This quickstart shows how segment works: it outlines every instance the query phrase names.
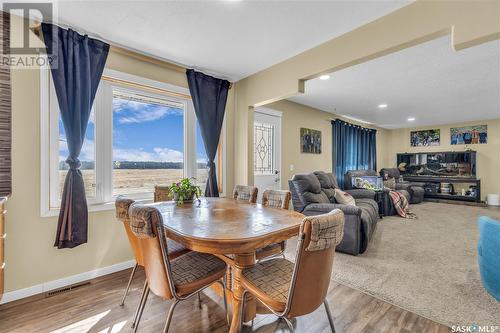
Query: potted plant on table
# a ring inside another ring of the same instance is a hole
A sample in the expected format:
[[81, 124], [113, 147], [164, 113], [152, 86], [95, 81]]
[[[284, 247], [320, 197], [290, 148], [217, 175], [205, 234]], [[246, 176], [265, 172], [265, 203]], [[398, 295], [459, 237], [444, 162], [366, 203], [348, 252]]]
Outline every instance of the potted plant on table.
[[201, 191], [200, 187], [195, 185], [191, 183], [191, 180], [195, 180], [195, 178], [183, 178], [179, 182], [171, 184], [170, 189], [173, 194], [174, 199], [178, 204], [182, 204], [185, 202], [193, 202], [194, 198], [198, 199], [201, 195]]

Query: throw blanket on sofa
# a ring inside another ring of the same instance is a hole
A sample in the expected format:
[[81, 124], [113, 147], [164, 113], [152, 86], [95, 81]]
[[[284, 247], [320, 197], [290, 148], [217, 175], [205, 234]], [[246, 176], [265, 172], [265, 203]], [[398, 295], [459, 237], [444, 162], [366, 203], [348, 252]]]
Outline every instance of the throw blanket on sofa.
[[398, 192], [390, 189], [389, 194], [392, 202], [398, 214], [399, 215], [404, 218], [412, 219], [416, 219], [417, 217], [415, 214], [410, 211], [408, 201], [405, 196]]

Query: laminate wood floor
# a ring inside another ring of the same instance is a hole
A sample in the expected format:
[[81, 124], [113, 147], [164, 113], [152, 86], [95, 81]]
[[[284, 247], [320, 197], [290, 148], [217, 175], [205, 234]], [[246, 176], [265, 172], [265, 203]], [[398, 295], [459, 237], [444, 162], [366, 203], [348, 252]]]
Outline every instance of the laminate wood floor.
[[[143, 270], [138, 270], [124, 307], [119, 306], [120, 301], [131, 270], [126, 270], [95, 279], [89, 284], [70, 291], [43, 298], [37, 297], [0, 305], [0, 333], [17, 332], [23, 333], [42, 332], [64, 333], [69, 332], [92, 332], [107, 333], [132, 332], [130, 327], [140, 296], [144, 280]], [[328, 295], [328, 300], [333, 313], [337, 333], [374, 332], [432, 332], [439, 333], [450, 332], [449, 328], [348, 287], [332, 282]], [[196, 297], [180, 303], [174, 313], [170, 332], [228, 332], [228, 327], [225, 321], [222, 299], [209, 289], [202, 296], [202, 309], [199, 309]], [[163, 327], [170, 301], [164, 301], [150, 294], [138, 332], [161, 332]], [[312, 314], [295, 319], [295, 332], [330, 332], [328, 321], [322, 306]], [[285, 324], [272, 315], [258, 315], [254, 321], [253, 327], [245, 326], [243, 331], [264, 333], [277, 332], [288, 332]]]

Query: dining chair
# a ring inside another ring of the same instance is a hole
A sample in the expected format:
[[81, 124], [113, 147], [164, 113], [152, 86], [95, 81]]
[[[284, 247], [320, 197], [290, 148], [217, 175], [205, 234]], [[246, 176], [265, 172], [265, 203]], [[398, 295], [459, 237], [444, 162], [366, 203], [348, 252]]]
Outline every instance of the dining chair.
[[257, 201], [258, 188], [253, 186], [237, 185], [234, 187], [233, 194], [233, 198], [237, 200], [247, 201], [250, 203], [255, 204]]
[[[268, 189], [264, 191], [262, 198], [262, 206], [288, 210], [290, 205], [291, 197], [291, 192], [287, 190], [272, 190]], [[286, 247], [286, 241], [282, 241], [282, 242], [271, 244], [260, 249], [256, 250], [256, 259], [260, 260], [278, 255], [281, 255], [284, 259], [285, 257], [284, 255]]]
[[[133, 268], [130, 276], [123, 296], [121, 301], [120, 306], [124, 306], [131, 284], [138, 267], [144, 267], [144, 262], [139, 240], [132, 231], [130, 225], [129, 208], [135, 201], [122, 196], [118, 196], [115, 202], [116, 216], [123, 224], [129, 241], [130, 246], [134, 255], [136, 262]], [[177, 257], [190, 251], [190, 250], [175, 241], [168, 239], [169, 257], [172, 259], [178, 258]], [[138, 323], [136, 322], [146, 287], [147, 281], [145, 283], [141, 297], [141, 301], [138, 306], [132, 326], [132, 328]]]
[[[344, 226], [344, 214], [336, 208], [329, 213], [322, 215], [305, 217], [300, 227], [296, 254], [294, 263], [286, 259], [276, 258], [263, 261], [249, 268], [243, 270], [240, 282], [243, 289], [243, 299], [240, 309], [240, 318], [243, 318], [245, 294], [250, 293], [272, 312], [280, 318], [284, 319], [290, 330], [294, 331], [290, 318], [308, 314], [315, 311], [323, 302], [332, 332], [335, 332], [333, 319], [326, 298], [332, 272], [335, 248], [343, 238]], [[240, 320], [240, 332], [242, 323]]]
[[166, 201], [170, 201], [173, 200], [173, 194], [170, 189], [170, 186], [164, 185], [155, 185], [154, 190], [154, 202]]
[[[226, 313], [226, 319], [229, 324], [224, 278], [226, 271], [226, 263], [213, 255], [191, 251], [174, 259], [169, 256], [169, 245], [160, 212], [155, 207], [138, 204], [133, 204], [130, 209], [130, 223], [132, 231], [138, 238], [143, 257], [147, 283], [144, 298], [142, 302], [137, 321], [139, 323], [150, 291], [156, 295], [166, 300], [174, 300], [168, 311], [163, 333], [168, 332], [174, 310], [179, 302], [190, 298], [211, 285], [217, 283], [221, 285]], [[138, 323], [133, 331], [137, 331]]]

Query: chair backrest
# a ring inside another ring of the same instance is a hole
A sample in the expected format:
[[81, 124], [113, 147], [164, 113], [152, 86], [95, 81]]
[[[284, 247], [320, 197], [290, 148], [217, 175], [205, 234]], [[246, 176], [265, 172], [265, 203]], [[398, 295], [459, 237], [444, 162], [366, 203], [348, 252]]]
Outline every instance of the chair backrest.
[[295, 174], [289, 182], [289, 187], [292, 194], [292, 199], [294, 210], [301, 212], [305, 209], [307, 205], [314, 203], [330, 203], [330, 201], [326, 194], [322, 191], [320, 182], [314, 173], [310, 173], [308, 174]]
[[253, 186], [237, 185], [234, 187], [233, 194], [233, 198], [237, 200], [247, 201], [250, 203], [256, 203], [257, 201], [258, 188]]
[[500, 302], [500, 225], [500, 221], [498, 221], [488, 217], [483, 216], [479, 218], [478, 224], [480, 237], [478, 244], [478, 261], [481, 279], [484, 287], [496, 300]]
[[387, 178], [393, 178], [397, 180], [395, 181], [399, 181], [400, 174], [400, 170], [397, 168], [382, 168], [379, 173], [381, 177], [385, 180], [389, 179]]
[[123, 224], [132, 250], [135, 258], [138, 265], [143, 266], [143, 259], [142, 252], [140, 246], [139, 241], [132, 231], [130, 225], [130, 221], [129, 210], [130, 206], [134, 203], [134, 200], [129, 199], [119, 195], [115, 202], [116, 216]]
[[289, 208], [291, 197], [291, 192], [286, 190], [271, 190], [269, 189], [264, 191], [262, 198], [262, 205], [268, 207], [280, 208], [283, 209], [288, 210]]
[[344, 184], [345, 190], [348, 190], [353, 189], [352, 183], [352, 179], [356, 177], [369, 176], [378, 176], [378, 173], [374, 170], [349, 170], [345, 173], [344, 178]]
[[333, 173], [328, 173], [321, 171], [315, 171], [314, 173], [318, 179], [320, 183], [322, 191], [326, 194], [329, 199], [331, 203], [336, 203], [335, 196], [335, 189], [340, 189], [340, 188], [335, 177]]
[[334, 174], [335, 173], [329, 172], [319, 171], [315, 171], [314, 173], [320, 182], [322, 188], [324, 189], [328, 189], [328, 188], [332, 189], [336, 188], [340, 188], [338, 184], [337, 180]]
[[144, 268], [149, 288], [156, 295], [167, 299], [171, 299], [175, 296], [172, 292], [174, 289], [174, 284], [169, 273], [170, 269], [170, 264], [167, 243], [164, 233], [158, 237], [158, 226], [162, 226], [162, 220], [160, 212], [154, 207], [135, 203], [131, 207], [129, 213], [131, 230], [138, 239], [143, 254]]
[[292, 278], [287, 304], [288, 315], [294, 317], [307, 314], [316, 310], [323, 302], [327, 294], [331, 278], [333, 262], [336, 247], [343, 238], [344, 230], [344, 215], [342, 211], [335, 209], [328, 213], [322, 215], [305, 217], [301, 225], [295, 261], [295, 266]]
[[173, 200], [173, 195], [171, 191], [169, 186], [163, 185], [155, 185], [154, 196], [154, 202], [169, 201]]

